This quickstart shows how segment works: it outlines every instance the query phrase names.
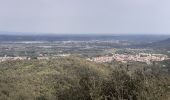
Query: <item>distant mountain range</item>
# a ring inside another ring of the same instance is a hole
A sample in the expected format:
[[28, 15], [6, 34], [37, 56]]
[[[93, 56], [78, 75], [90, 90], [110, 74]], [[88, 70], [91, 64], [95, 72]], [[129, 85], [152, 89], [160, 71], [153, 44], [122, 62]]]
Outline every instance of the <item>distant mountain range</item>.
[[69, 40], [81, 41], [98, 40], [103, 40], [107, 41], [112, 40], [123, 40], [130, 41], [136, 43], [149, 43], [163, 40], [169, 38], [170, 38], [170, 35], [162, 35], [164, 36], [158, 35], [129, 35], [125, 34], [127, 35], [119, 34], [121, 35], [115, 34], [111, 35], [105, 34], [98, 34], [100, 35], [94, 34], [34, 34], [34, 36], [32, 32], [32, 35], [27, 33], [27, 35], [25, 35], [25, 33], [21, 34], [22, 33], [16, 34], [13, 33], [9, 34], [10, 33], [5, 34], [5, 32], [0, 32], [0, 42], [5, 41], [71, 41]]

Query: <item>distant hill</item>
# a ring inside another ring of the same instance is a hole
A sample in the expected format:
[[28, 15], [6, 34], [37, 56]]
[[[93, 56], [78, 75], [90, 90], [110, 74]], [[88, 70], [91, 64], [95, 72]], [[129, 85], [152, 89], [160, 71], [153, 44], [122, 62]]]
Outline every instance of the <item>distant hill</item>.
[[170, 50], [170, 38], [168, 38], [168, 39], [157, 42], [154, 42], [150, 44], [148, 44], [149, 47], [163, 49]]
[[162, 40], [160, 40], [155, 42], [147, 43], [143, 43], [129, 46], [132, 48], [148, 48], [159, 49], [166, 50], [170, 50], [170, 38]]
[[148, 43], [163, 40], [169, 37], [170, 39], [170, 35], [163, 35], [165, 36], [157, 35], [144, 35], [140, 34], [135, 35], [129, 34], [107, 34], [102, 33], [96, 34], [70, 34], [68, 33], [64, 34], [60, 33], [56, 34], [44, 33], [27, 33], [5, 32], [1, 32], [0, 30], [0, 42], [5, 41], [71, 41], [69, 40], [81, 41], [98, 40], [122, 40], [131, 41], [137, 43], [142, 43], [140, 42]]
[[170, 38], [167, 39], [159, 42], [157, 43], [163, 43], [170, 44]]

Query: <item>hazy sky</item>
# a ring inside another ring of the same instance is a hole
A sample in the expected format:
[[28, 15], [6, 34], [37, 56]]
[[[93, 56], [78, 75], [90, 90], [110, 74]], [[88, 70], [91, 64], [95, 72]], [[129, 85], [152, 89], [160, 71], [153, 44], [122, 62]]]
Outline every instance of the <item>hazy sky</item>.
[[166, 33], [170, 33], [170, 0], [0, 0], [0, 31], [6, 31], [33, 32], [56, 33]]

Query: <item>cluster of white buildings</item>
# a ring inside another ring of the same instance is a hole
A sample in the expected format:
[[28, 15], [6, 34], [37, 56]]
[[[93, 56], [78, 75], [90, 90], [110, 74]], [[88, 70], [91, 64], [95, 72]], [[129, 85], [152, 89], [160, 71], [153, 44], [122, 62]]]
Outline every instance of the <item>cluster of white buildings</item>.
[[[21, 60], [31, 60], [31, 58], [27, 57], [20, 57], [22, 56], [13, 57], [7, 56], [5, 55], [4, 57], [0, 57], [0, 62], [8, 61]], [[67, 57], [71, 55], [69, 54], [60, 54], [52, 57], [44, 56], [35, 57], [37, 58], [35, 59], [42, 60], [49, 60], [50, 58], [54, 59], [60, 57]]]
[[0, 62], [7, 61], [20, 60], [30, 60], [30, 58], [26, 57], [11, 57], [3, 56], [5, 57], [0, 57]]
[[114, 60], [126, 63], [126, 62], [131, 61], [145, 62], [149, 64], [150, 62], [155, 61], [161, 61], [169, 59], [168, 56], [161, 54], [153, 54], [141, 53], [137, 55], [122, 54], [113, 54], [113, 56], [109, 56], [95, 57], [91, 59], [89, 59], [87, 60], [93, 61], [98, 63], [109, 62], [113, 61]]

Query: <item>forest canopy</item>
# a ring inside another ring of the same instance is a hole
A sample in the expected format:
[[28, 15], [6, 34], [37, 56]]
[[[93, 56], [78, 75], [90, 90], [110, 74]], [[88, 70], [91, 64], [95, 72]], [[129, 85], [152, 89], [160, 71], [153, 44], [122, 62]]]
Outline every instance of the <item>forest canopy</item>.
[[[86, 61], [85, 59], [78, 57], [66, 57], [64, 58], [53, 59], [47, 60], [41, 60], [19, 61], [8, 61], [0, 63], [0, 100], [169, 100], [170, 96], [170, 83], [169, 72], [161, 72], [161, 70], [157, 71], [158, 65], [153, 64], [153, 66], [149, 66], [138, 69], [133, 70], [129, 69], [131, 65], [124, 65], [119, 63], [105, 64], [99, 64], [92, 62]], [[170, 63], [165, 63], [168, 65]]]

